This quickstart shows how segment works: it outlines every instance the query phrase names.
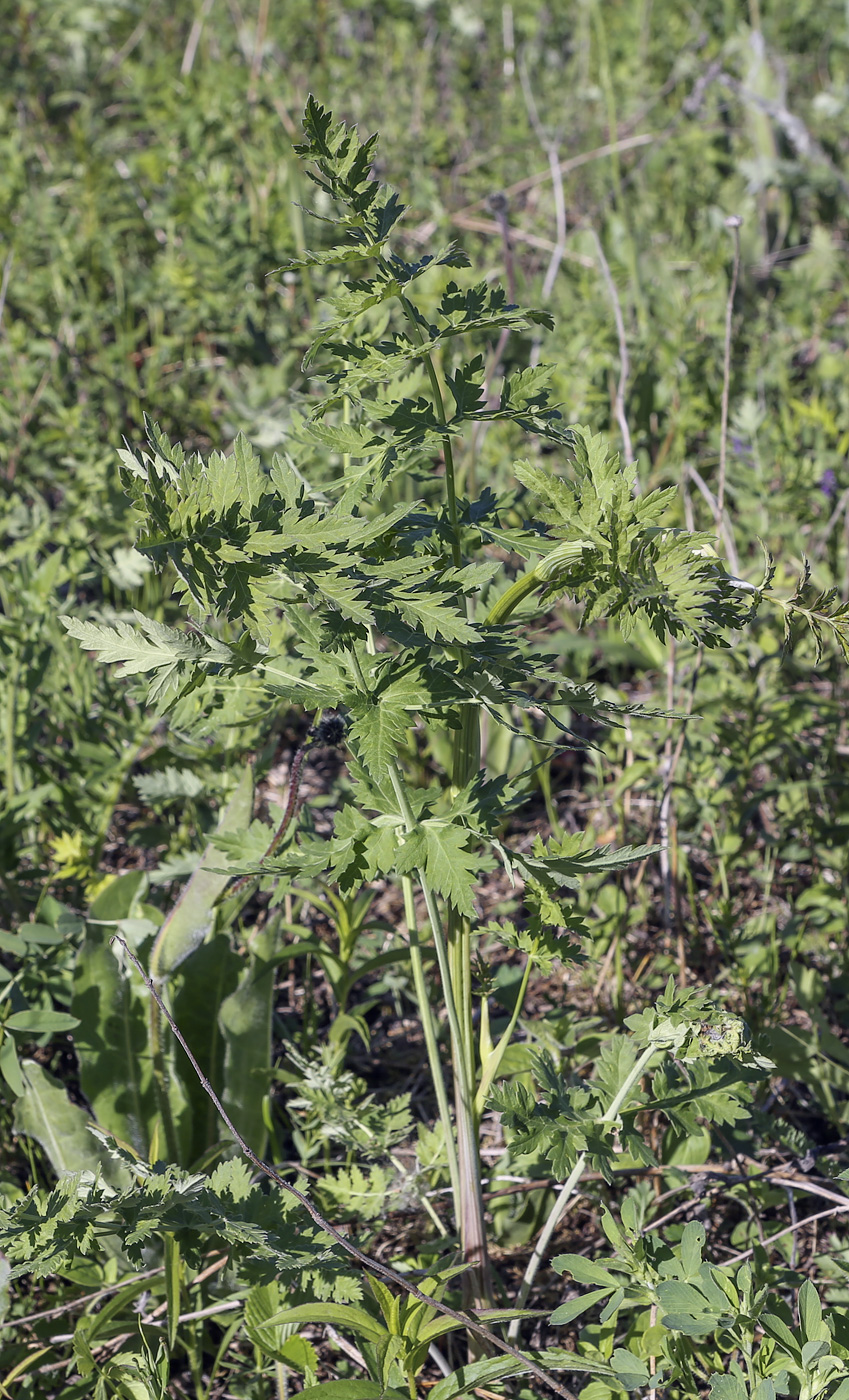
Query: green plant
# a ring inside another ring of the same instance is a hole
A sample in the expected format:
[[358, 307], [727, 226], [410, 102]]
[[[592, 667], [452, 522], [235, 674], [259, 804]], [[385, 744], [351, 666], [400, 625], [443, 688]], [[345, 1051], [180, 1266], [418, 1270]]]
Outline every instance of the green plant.
[[[776, 1288], [760, 1284], [750, 1263], [719, 1268], [703, 1260], [705, 1229], [695, 1221], [685, 1227], [679, 1244], [671, 1248], [641, 1234], [639, 1212], [632, 1199], [623, 1204], [621, 1228], [607, 1211], [601, 1223], [615, 1254], [607, 1259], [590, 1261], [568, 1254], [553, 1260], [556, 1270], [570, 1273], [577, 1282], [593, 1285], [590, 1292], [564, 1303], [551, 1318], [554, 1323], [569, 1323], [592, 1306], [604, 1303], [598, 1326], [586, 1330], [586, 1355], [609, 1359], [620, 1321], [627, 1315], [627, 1341], [655, 1382], [683, 1396], [699, 1396], [708, 1380], [711, 1400], [767, 1400], [790, 1391], [804, 1400], [826, 1395], [844, 1400], [849, 1391], [849, 1354], [844, 1316], [826, 1319], [815, 1286], [807, 1279], [797, 1291], [798, 1326], [784, 1297]], [[588, 1386], [584, 1394], [597, 1400], [617, 1392], [601, 1385]], [[632, 1388], [619, 1365], [621, 1389]], [[765, 1266], [764, 1251], [758, 1251], [760, 1272]]]
[[[135, 626], [66, 618], [71, 635], [128, 674], [148, 674], [148, 704], [186, 724], [224, 705], [284, 705], [344, 715], [351, 790], [327, 839], [308, 834], [277, 849], [273, 829], [258, 827], [213, 838], [229, 858], [227, 873], [209, 872], [210, 904], [222, 896], [231, 870], [275, 881], [278, 898], [314, 877], [335, 882], [344, 901], [377, 876], [401, 880], [412, 975], [442, 1127], [460, 1242], [466, 1304], [490, 1304], [493, 1290], [481, 1187], [480, 1122], [521, 1012], [521, 993], [504, 1032], [493, 1042], [483, 996], [479, 1034], [474, 1028], [475, 888], [497, 860], [524, 887], [527, 927], [486, 926], [527, 956], [526, 976], [539, 958], [570, 957], [569, 932], [583, 928], [572, 894], [586, 877], [650, 855], [652, 847], [597, 849], [589, 833], [536, 839], [529, 851], [507, 844], [504, 817], [522, 802], [532, 771], [507, 782], [481, 770], [480, 715], [510, 728], [513, 714], [535, 710], [568, 736], [567, 713], [610, 724], [643, 712], [606, 701], [537, 658], [514, 622], [527, 620], [530, 599], [549, 604], [565, 594], [583, 608], [583, 621], [614, 618], [624, 638], [642, 621], [658, 639], [682, 638], [706, 648], [723, 647], [766, 598], [810, 625], [818, 644], [825, 627], [845, 646], [847, 612], [832, 589], [809, 596], [806, 579], [788, 600], [773, 593], [771, 565], [759, 586], [733, 578], [720, 563], [707, 536], [673, 524], [674, 488], [638, 493], [635, 467], [621, 464], [599, 436], [564, 425], [547, 394], [551, 371], [542, 366], [508, 375], [496, 401], [487, 396], [483, 355], [464, 356], [464, 345], [493, 332], [549, 323], [543, 312], [520, 312], [483, 283], [463, 289], [447, 274], [467, 261], [455, 247], [407, 263], [389, 243], [403, 208], [394, 193], [370, 177], [376, 137], [364, 142], [310, 100], [300, 152], [328, 203], [322, 217], [340, 242], [289, 265], [290, 272], [340, 263], [350, 275], [335, 294], [306, 361], [324, 363], [329, 390], [300, 427], [299, 464], [277, 455], [268, 472], [241, 436], [231, 457], [187, 455], [151, 423], [147, 452], [121, 452], [125, 481], [140, 515], [139, 551], [158, 569], [171, 568], [192, 630], [177, 630], [137, 613]], [[567, 1179], [534, 1251], [520, 1299], [523, 1303], [551, 1235], [588, 1162], [608, 1171], [624, 1126], [639, 1110], [638, 1080], [653, 1068], [660, 1112], [686, 1132], [688, 1099], [728, 1122], [744, 1112], [745, 1084], [734, 1062], [755, 1065], [739, 1022], [669, 988], [656, 1011], [633, 1019], [632, 1037], [617, 1041], [594, 1081], [561, 1094], [553, 1067], [537, 1063], [546, 1091], [537, 1107], [515, 1087], [495, 1099], [522, 1147], [552, 1143], [552, 1170]], [[460, 495], [457, 459], [467, 426], [504, 422], [547, 443], [571, 464], [564, 476], [531, 459], [515, 465], [532, 521], [507, 524], [516, 498], [486, 489], [475, 499]], [[409, 728], [415, 720], [452, 738], [446, 772], [423, 788], [405, 770]], [[152, 1007], [153, 1070], [168, 1154], [180, 1155], [164, 1029]], [[156, 985], [185, 954], [163, 959], [174, 917], [155, 943], [150, 972]], [[452, 1116], [434, 1002], [447, 1020], [454, 1094]], [[529, 562], [511, 583], [493, 552], [507, 550]], [[664, 1059], [696, 1064], [683, 1093]], [[382, 499], [402, 476], [420, 490], [385, 506]], [[422, 943], [432, 940], [440, 983], [426, 974]], [[649, 1161], [638, 1133], [629, 1132], [628, 1152]], [[417, 927], [416, 886], [423, 901], [427, 928]], [[711, 1110], [712, 1074], [720, 1087]], [[197, 938], [197, 919], [183, 936]]]

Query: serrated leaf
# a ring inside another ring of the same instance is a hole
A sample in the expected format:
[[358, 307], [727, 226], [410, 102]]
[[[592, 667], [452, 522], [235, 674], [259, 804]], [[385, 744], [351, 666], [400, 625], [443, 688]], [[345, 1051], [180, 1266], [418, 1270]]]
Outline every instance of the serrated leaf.
[[427, 819], [406, 838], [403, 846], [399, 848], [396, 860], [399, 873], [405, 873], [417, 868], [423, 869], [426, 878], [433, 889], [452, 904], [462, 914], [470, 916], [474, 913], [474, 893], [476, 878], [484, 863], [481, 857], [468, 851], [469, 831], [456, 823]]
[[351, 749], [363, 764], [369, 774], [380, 784], [385, 783], [388, 769], [396, 760], [399, 747], [403, 742], [410, 720], [408, 710], [398, 703], [369, 703], [364, 701], [357, 705], [352, 705], [351, 712], [353, 717], [349, 728], [347, 741]]
[[455, 600], [435, 592], [418, 591], [414, 593], [399, 590], [392, 596], [391, 605], [411, 626], [421, 629], [431, 640], [439, 639], [446, 642], [472, 645], [479, 640], [479, 633], [459, 610]]
[[149, 803], [156, 801], [169, 801], [196, 797], [204, 790], [205, 782], [189, 769], [178, 769], [170, 765], [161, 771], [137, 776], [132, 780], [142, 800]]

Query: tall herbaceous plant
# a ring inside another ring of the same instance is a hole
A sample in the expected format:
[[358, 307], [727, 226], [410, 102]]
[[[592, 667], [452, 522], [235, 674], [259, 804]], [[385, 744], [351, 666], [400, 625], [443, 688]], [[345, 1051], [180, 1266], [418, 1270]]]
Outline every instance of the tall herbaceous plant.
[[[566, 1081], [544, 1054], [534, 1061], [535, 1092], [519, 1080], [497, 1085], [532, 970], [570, 959], [581, 924], [571, 901], [582, 876], [644, 858], [651, 848], [599, 848], [592, 833], [539, 837], [521, 849], [510, 842], [510, 819], [532, 790], [532, 771], [510, 780], [482, 766], [481, 723], [522, 729], [529, 716], [550, 720], [567, 744], [575, 714], [615, 725], [625, 709], [602, 701], [529, 643], [528, 622], [565, 596], [581, 607], [584, 624], [613, 618], [625, 637], [640, 618], [657, 634], [708, 648], [725, 646], [765, 599], [846, 643], [846, 610], [831, 596], [812, 597], [805, 579], [791, 600], [772, 597], [770, 563], [756, 584], [730, 577], [706, 536], [674, 526], [676, 488], [640, 493], [634, 466], [584, 429], [568, 426], [549, 398], [550, 368], [536, 365], [494, 383], [485, 352], [502, 334], [550, 324], [546, 313], [509, 306], [501, 289], [467, 277], [468, 258], [453, 244], [409, 263], [392, 244], [404, 207], [391, 189], [371, 177], [377, 137], [365, 140], [310, 100], [298, 151], [319, 191], [315, 211], [333, 244], [287, 267], [297, 276], [318, 265], [342, 269], [305, 361], [323, 387], [287, 452], [265, 466], [241, 435], [231, 455], [188, 456], [150, 423], [146, 450], [121, 452], [123, 478], [142, 518], [140, 549], [158, 569], [170, 569], [186, 611], [186, 627], [175, 630], [144, 616], [116, 626], [66, 619], [71, 635], [129, 674], [147, 673], [150, 705], [185, 727], [299, 707], [313, 726], [339, 716], [350, 784], [328, 836], [291, 826], [278, 844], [272, 827], [230, 835], [227, 851], [233, 872], [261, 876], [276, 900], [319, 879], [349, 902], [370, 882], [387, 879], [400, 885], [410, 966], [439, 1116], [468, 1305], [490, 1305], [495, 1297], [481, 1184], [481, 1120], [495, 1105], [520, 1148], [536, 1152], [562, 1187], [529, 1261], [518, 1304], [525, 1304], [557, 1223], [587, 1169], [609, 1176], [617, 1151], [651, 1162], [636, 1116], [647, 1101], [679, 1131], [744, 1115], [749, 1081], [764, 1072], [741, 1023], [716, 1010], [702, 993], [668, 989], [655, 1008], [634, 1016], [587, 1080]], [[507, 1027], [495, 1038], [476, 955], [483, 939], [505, 943], [524, 959], [521, 989]], [[499, 420], [505, 442], [526, 436], [528, 457], [514, 463], [509, 489], [474, 488], [469, 439]], [[476, 895], [485, 876], [499, 866], [523, 896], [517, 922], [482, 920]], [[426, 783], [411, 762], [413, 729], [444, 762]]]

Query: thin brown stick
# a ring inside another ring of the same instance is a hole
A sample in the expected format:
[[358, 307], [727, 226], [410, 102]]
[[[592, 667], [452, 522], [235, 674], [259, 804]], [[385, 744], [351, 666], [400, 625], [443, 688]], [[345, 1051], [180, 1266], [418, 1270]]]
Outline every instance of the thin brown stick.
[[279, 1188], [294, 1197], [303, 1207], [320, 1230], [329, 1236], [367, 1271], [402, 1289], [417, 1301], [454, 1320], [496, 1349], [518, 1360], [524, 1369], [534, 1375], [564, 1400], [576, 1400], [574, 1393], [559, 1383], [526, 1354], [506, 1342], [468, 1313], [454, 1309], [425, 1293], [401, 1274], [366, 1254], [321, 1214], [304, 1193], [280, 1176], [278, 1172], [253, 1151], [234, 1125], [211, 1084], [201, 1069], [194, 1055], [151, 979], [123, 938], [116, 934], [110, 942], [118, 944], [143, 980], [188, 1059], [200, 1084], [243, 1153], [255, 1168], [271, 1179]]
[[256, 100], [257, 85], [262, 66], [263, 52], [269, 16], [270, 0], [260, 0], [255, 36], [254, 48], [252, 57], [247, 97], [250, 104]]
[[[273, 837], [262, 857], [263, 864], [275, 855], [284, 837], [298, 806], [302, 766], [309, 746], [308, 742], [298, 748], [293, 760], [289, 777], [288, 797], [281, 820]], [[222, 897], [228, 899], [248, 886], [257, 876], [253, 872], [236, 879], [234, 884], [225, 890]]]
[[[832, 1208], [802, 1219], [765, 1239], [762, 1244], [763, 1249], [768, 1249], [778, 1240], [801, 1229], [805, 1226], [826, 1218], [849, 1211], [849, 1201], [845, 1205], [832, 1207]], [[747, 1250], [732, 1256], [724, 1261], [724, 1266], [742, 1263], [754, 1256], [755, 1246]]]
[[[563, 160], [558, 163], [560, 174], [566, 174], [587, 164], [608, 157], [612, 154], [650, 145], [657, 139], [658, 133], [644, 133], [630, 136]], [[505, 188], [503, 192], [508, 198], [525, 191], [552, 178], [551, 167], [518, 181]], [[456, 221], [459, 216], [469, 214], [485, 206], [488, 199], [484, 198], [467, 204], [450, 216], [452, 221]], [[424, 240], [432, 236], [433, 228], [428, 225], [423, 225], [414, 231], [413, 237]]]
[[721, 531], [724, 511], [727, 453], [727, 434], [729, 407], [733, 308], [739, 275], [741, 255], [740, 230], [743, 221], [739, 215], [731, 215], [725, 221], [726, 226], [732, 233], [734, 240], [734, 257], [732, 275], [726, 307], [723, 379], [720, 438], [719, 477], [716, 498], [715, 528], [718, 535]]
[[625, 393], [630, 372], [630, 362], [623, 314], [616, 286], [600, 240], [596, 231], [591, 226], [590, 231], [595, 246], [600, 268], [612, 305], [619, 347], [620, 371], [614, 406], [615, 415], [622, 435], [626, 463], [633, 461], [633, 447], [625, 409]]
[[163, 1273], [165, 1269], [161, 1266], [128, 1277], [115, 1284], [97, 1291], [92, 1294], [87, 1294], [57, 1307], [0, 1322], [0, 1330], [11, 1327], [16, 1327], [35, 1322], [45, 1322], [54, 1320], [79, 1307], [86, 1307], [138, 1282], [154, 1278]]
[[200, 40], [205, 22], [212, 8], [214, 0], [204, 0], [201, 9], [192, 24], [181, 64], [180, 73], [181, 77], [186, 77], [191, 73]]
[[[725, 548], [727, 563], [731, 572], [735, 577], [739, 577], [739, 563], [734, 538], [730, 528], [730, 524], [726, 513], [719, 526], [719, 535]], [[718, 517], [717, 511], [716, 498], [696, 468], [688, 463], [685, 467], [685, 476], [692, 480], [712, 511], [715, 522]]]
[[[459, 228], [497, 237], [501, 229], [497, 221], [463, 215], [451, 216], [450, 222]], [[530, 233], [511, 225], [511, 240], [550, 254], [556, 252], [557, 244], [546, 238]], [[563, 259], [574, 263], [588, 270], [594, 270], [597, 263], [590, 257], [565, 247], [561, 255]]]
[[560, 135], [549, 137], [540, 119], [527, 68], [526, 62], [522, 59], [519, 64], [520, 79], [528, 117], [537, 139], [549, 162], [555, 206], [556, 240], [545, 276], [541, 293], [542, 305], [546, 303], [551, 294], [562, 260], [565, 247], [567, 227], [564, 186], [559, 152], [560, 146]]

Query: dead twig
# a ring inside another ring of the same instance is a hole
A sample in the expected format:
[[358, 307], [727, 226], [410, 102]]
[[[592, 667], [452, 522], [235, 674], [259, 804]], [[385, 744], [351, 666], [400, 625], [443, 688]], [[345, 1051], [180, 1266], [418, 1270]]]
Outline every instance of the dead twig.
[[740, 230], [743, 220], [737, 215], [731, 215], [725, 221], [725, 225], [732, 233], [734, 241], [734, 257], [732, 275], [726, 306], [723, 381], [721, 411], [719, 476], [716, 500], [715, 528], [719, 535], [724, 516], [727, 452], [727, 436], [730, 390], [730, 373], [733, 307], [738, 281], [741, 255]]
[[205, 22], [212, 8], [214, 0], [204, 0], [201, 9], [192, 24], [180, 68], [180, 77], [186, 77], [191, 73], [197, 50], [202, 34]]
[[270, 0], [260, 0], [258, 16], [257, 20], [247, 96], [248, 103], [255, 103], [257, 92], [257, 85], [262, 66], [263, 55], [269, 15]]
[[[614, 152], [628, 151], [649, 145], [658, 139], [658, 133], [644, 133], [627, 137], [558, 162], [559, 174], [566, 174], [587, 164], [608, 157]], [[552, 177], [551, 167], [518, 181], [504, 188], [503, 193], [508, 199], [543, 183]], [[460, 220], [487, 206], [487, 196], [463, 206], [447, 216], [450, 222], [464, 226]], [[417, 242], [427, 242], [437, 230], [437, 221], [429, 219], [410, 232], [411, 238]]]
[[0, 1322], [0, 1330], [11, 1327], [17, 1327], [36, 1322], [45, 1322], [54, 1320], [80, 1307], [87, 1307], [140, 1281], [154, 1278], [163, 1273], [163, 1266], [130, 1276], [115, 1284], [97, 1291], [92, 1294], [87, 1294], [57, 1307]]
[[[630, 373], [630, 362], [623, 314], [617, 289], [599, 237], [594, 228], [590, 228], [590, 233], [594, 243], [600, 268], [611, 300], [619, 345], [620, 371], [614, 405], [615, 416], [622, 436], [626, 463], [633, 462], [633, 447], [625, 407], [625, 395], [627, 383]], [[639, 489], [635, 481], [635, 490]]]
[[[767, 1250], [778, 1240], [815, 1222], [849, 1211], [849, 1201], [843, 1205], [835, 1206], [830, 1209], [802, 1219], [771, 1236], [763, 1240], [762, 1247]], [[732, 1265], [744, 1262], [752, 1257], [755, 1252], [755, 1246], [747, 1250], [734, 1255], [724, 1261], [724, 1265]]]

